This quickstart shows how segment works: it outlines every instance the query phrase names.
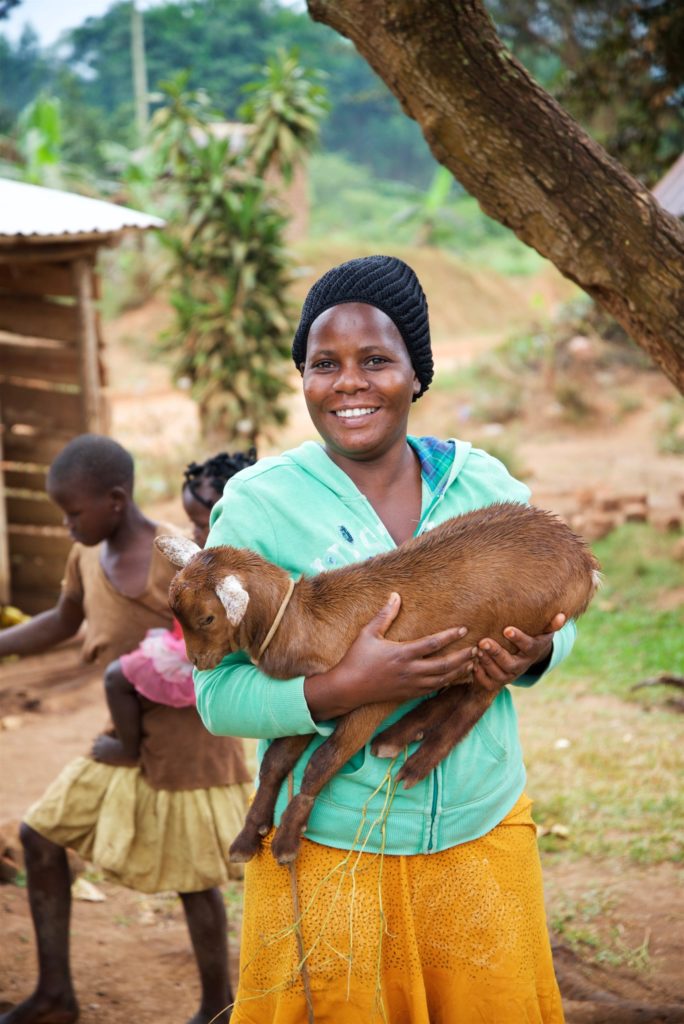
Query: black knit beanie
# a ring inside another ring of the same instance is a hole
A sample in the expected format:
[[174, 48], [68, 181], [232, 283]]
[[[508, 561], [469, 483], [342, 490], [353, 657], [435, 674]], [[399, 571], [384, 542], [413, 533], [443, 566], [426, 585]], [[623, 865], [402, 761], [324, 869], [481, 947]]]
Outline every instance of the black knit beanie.
[[377, 307], [393, 321], [404, 341], [421, 388], [414, 400], [426, 391], [433, 378], [433, 363], [426, 297], [415, 273], [405, 262], [393, 257], [375, 255], [353, 259], [330, 269], [311, 288], [303, 305], [300, 322], [293, 341], [292, 355], [297, 368], [305, 361], [308, 336], [312, 323], [323, 312], [337, 305], [347, 303], [364, 303]]

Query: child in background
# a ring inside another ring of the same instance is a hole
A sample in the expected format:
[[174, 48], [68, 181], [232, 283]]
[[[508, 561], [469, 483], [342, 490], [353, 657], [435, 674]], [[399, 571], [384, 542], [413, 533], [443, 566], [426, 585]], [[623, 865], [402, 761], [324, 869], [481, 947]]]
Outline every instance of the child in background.
[[[144, 707], [139, 698], [180, 709], [195, 706], [193, 667], [187, 657], [182, 631], [176, 619], [171, 630], [151, 629], [138, 648], [109, 665], [105, 674], [105, 690], [116, 736], [103, 734], [95, 740], [91, 756], [110, 764], [130, 765], [139, 762], [142, 727], [142, 714]], [[253, 447], [245, 454], [237, 452], [232, 455], [221, 453], [202, 464], [192, 463], [185, 470], [182, 494], [183, 507], [193, 527], [193, 538], [200, 547], [204, 547], [208, 534], [211, 509], [221, 495], [226, 482], [239, 470], [256, 462], [256, 451]]]
[[[225, 850], [241, 824], [250, 783], [240, 740], [211, 736], [203, 727], [193, 705], [177, 709], [148, 701], [144, 708], [139, 764], [123, 769], [82, 756], [67, 766], [38, 802], [30, 808], [20, 829], [26, 862], [28, 895], [38, 948], [39, 979], [34, 993], [0, 1018], [0, 1024], [71, 1024], [80, 1014], [71, 978], [69, 946], [71, 895], [66, 850], [69, 846], [99, 865], [107, 876], [144, 892], [177, 889], [181, 897], [200, 974], [203, 999], [190, 1024], [228, 1020], [229, 1012], [220, 1013], [232, 1000], [227, 968], [227, 926], [222, 896], [216, 886], [226, 880]], [[109, 438], [86, 434], [67, 445], [49, 469], [47, 493], [62, 508], [75, 544], [69, 556], [60, 598], [55, 608], [0, 635], [0, 655], [35, 653], [73, 635], [86, 618], [83, 658], [97, 663], [117, 657], [139, 644], [149, 629], [173, 625], [167, 597], [172, 571], [153, 543], [155, 536], [178, 530], [146, 519], [133, 501], [133, 462], [126, 450]], [[194, 476], [186, 478], [184, 505], [199, 505], [208, 521], [209, 492], [218, 500], [215, 474], [198, 484]], [[238, 457], [229, 475], [246, 463]]]

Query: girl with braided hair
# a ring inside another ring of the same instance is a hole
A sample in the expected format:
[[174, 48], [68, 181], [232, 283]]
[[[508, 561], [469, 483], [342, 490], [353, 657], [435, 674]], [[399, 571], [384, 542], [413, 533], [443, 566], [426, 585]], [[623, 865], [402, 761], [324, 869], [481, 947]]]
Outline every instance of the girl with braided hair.
[[253, 446], [246, 452], [238, 451], [232, 454], [222, 452], [202, 463], [190, 462], [184, 473], [184, 484], [182, 494], [183, 507], [194, 528], [193, 538], [200, 547], [205, 545], [209, 529], [209, 519], [211, 510], [220, 497], [227, 482], [234, 474], [256, 462], [256, 450]]

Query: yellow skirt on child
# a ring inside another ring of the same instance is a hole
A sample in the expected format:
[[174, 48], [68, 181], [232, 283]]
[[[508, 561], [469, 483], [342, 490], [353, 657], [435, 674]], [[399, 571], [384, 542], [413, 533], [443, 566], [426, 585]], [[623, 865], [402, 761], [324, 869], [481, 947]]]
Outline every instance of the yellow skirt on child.
[[[523, 795], [505, 819], [486, 836], [436, 854], [405, 857], [341, 851], [303, 840], [296, 867], [302, 941], [315, 1024], [563, 1024], [563, 1011], [554, 972], [544, 910], [540, 864], [530, 800]], [[239, 987], [231, 1024], [304, 1024], [309, 1019], [294, 921], [290, 871], [272, 858], [269, 837], [259, 855], [247, 865]]]
[[227, 862], [228, 848], [242, 826], [252, 786], [242, 784], [174, 791], [153, 789], [137, 767], [116, 767], [97, 762], [88, 757], [79, 757], [67, 765], [24, 817], [25, 822], [41, 835], [59, 845], [74, 849], [85, 859], [95, 864], [108, 879], [145, 893], [166, 891], [193, 892], [224, 884], [234, 874]]

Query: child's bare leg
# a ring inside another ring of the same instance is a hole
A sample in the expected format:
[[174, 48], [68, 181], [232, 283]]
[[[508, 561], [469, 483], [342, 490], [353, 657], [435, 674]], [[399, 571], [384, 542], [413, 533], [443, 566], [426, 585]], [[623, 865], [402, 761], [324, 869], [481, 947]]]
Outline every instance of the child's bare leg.
[[208, 1024], [212, 1020], [218, 1024], [225, 1024], [230, 1018], [230, 1007], [234, 999], [228, 971], [228, 946], [226, 913], [221, 893], [217, 888], [191, 893], [180, 893], [201, 981], [201, 1000], [199, 1010], [187, 1024]]
[[65, 849], [48, 840], [27, 825], [22, 823], [20, 833], [25, 855], [29, 904], [36, 937], [39, 973], [37, 985], [31, 996], [0, 1017], [0, 1024], [70, 1024], [77, 1020], [79, 1011], [71, 979], [69, 952], [69, 939], [71, 900], [71, 881]]

